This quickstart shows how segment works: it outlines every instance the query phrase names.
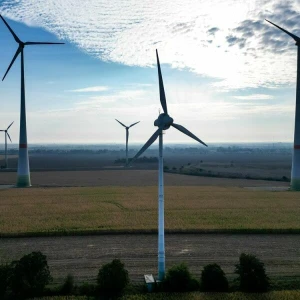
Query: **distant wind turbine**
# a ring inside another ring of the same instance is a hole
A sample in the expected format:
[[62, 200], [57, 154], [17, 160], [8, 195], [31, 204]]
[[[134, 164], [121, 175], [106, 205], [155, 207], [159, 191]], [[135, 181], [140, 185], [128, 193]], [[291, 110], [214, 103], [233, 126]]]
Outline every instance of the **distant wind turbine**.
[[265, 20], [270, 23], [279, 29], [284, 32], [292, 38], [293, 38], [296, 43], [295, 45], [298, 46], [297, 71], [297, 79], [296, 94], [295, 117], [294, 143], [293, 152], [293, 157], [291, 175], [291, 187], [293, 190], [300, 191], [300, 50], [299, 45], [300, 47], [300, 38], [268, 20]]
[[15, 40], [19, 45], [15, 54], [4, 76], [3, 77], [2, 81], [4, 80], [9, 71], [19, 54], [21, 54], [21, 98], [20, 125], [19, 148], [18, 166], [18, 170], [17, 187], [27, 187], [31, 185], [30, 176], [29, 160], [28, 155], [27, 140], [26, 117], [25, 94], [24, 64], [24, 47], [31, 45], [44, 45], [61, 44], [65, 43], [40, 42], [22, 42], [14, 32], [2, 16], [0, 15], [1, 18], [11, 33]]
[[140, 122], [140, 121], [134, 123], [129, 126], [127, 126], [120, 122], [119, 120], [115, 119], [118, 123], [120, 123], [124, 128], [125, 126], [126, 132], [126, 167], [128, 164], [128, 145], [129, 133], [129, 129]]
[[158, 229], [158, 279], [163, 280], [165, 276], [165, 253], [164, 230], [164, 191], [163, 168], [163, 131], [167, 130], [171, 125], [178, 130], [202, 144], [206, 146], [206, 144], [193, 134], [181, 125], [173, 123], [173, 118], [170, 117], [168, 113], [166, 100], [163, 82], [159, 60], [158, 53], [156, 49], [159, 85], [160, 100], [163, 111], [159, 116], [154, 122], [154, 126], [157, 126], [158, 128], [155, 132], [145, 144], [138, 152], [133, 158], [131, 162], [138, 158], [141, 154], [152, 145], [159, 136], [159, 171], [158, 204], [158, 215], [159, 222]]
[[11, 142], [12, 142], [11, 138], [8, 132], [8, 130], [12, 125], [15, 122], [12, 122], [7, 128], [6, 130], [0, 130], [2, 132], [4, 132], [5, 136], [5, 168], [8, 168], [8, 164], [7, 151], [7, 136]]

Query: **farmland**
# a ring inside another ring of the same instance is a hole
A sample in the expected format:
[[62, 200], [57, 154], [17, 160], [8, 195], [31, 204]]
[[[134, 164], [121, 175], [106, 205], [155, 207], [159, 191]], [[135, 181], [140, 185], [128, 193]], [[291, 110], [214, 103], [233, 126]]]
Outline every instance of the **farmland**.
[[[248, 294], [238, 293], [224, 294], [216, 293], [214, 294], [210, 293], [204, 294], [206, 293], [200, 293], [178, 294], [169, 294], [147, 295], [127, 296], [122, 299], [126, 300], [150, 300], [154, 299], [159, 300], [167, 299], [172, 300], [286, 300], [299, 299], [300, 295], [300, 291], [276, 291], [278, 292], [273, 292], [260, 295], [258, 294]], [[64, 299], [59, 299], [62, 300]]]
[[[154, 231], [157, 227], [157, 187], [153, 186], [137, 187], [105, 186], [107, 187], [75, 187], [45, 188], [15, 189], [0, 189], [0, 232], [2, 236], [64, 234], [114, 232], [133, 232]], [[165, 192], [165, 226], [168, 231], [245, 231], [261, 231], [266, 232], [274, 230], [288, 230], [300, 231], [300, 205], [297, 192], [288, 191], [277, 191], [253, 190], [235, 187], [197, 186], [167, 186]]]
[[[201, 293], [197, 292], [185, 294], [165, 294], [165, 293], [149, 295], [131, 295], [125, 296], [120, 300], [153, 300], [151, 299], [162, 300], [166, 299], [173, 300], [291, 300], [300, 298], [300, 291], [277, 291], [260, 295], [256, 294], [246, 294], [240, 293], [222, 294], [218, 293], [214, 294]], [[85, 297], [69, 297], [71, 296], [65, 297], [62, 296], [58, 297], [47, 297], [36, 300], [87, 300], [91, 298]]]
[[[61, 284], [69, 273], [73, 274], [76, 283], [95, 282], [98, 271], [101, 266], [115, 258], [119, 258], [124, 263], [132, 282], [142, 283], [144, 274], [157, 274], [157, 234], [117, 234], [113, 235], [73, 236], [51, 237], [40, 237], [6, 238], [1, 239], [0, 261], [7, 262], [17, 259], [33, 251], [41, 251], [47, 258], [51, 273], [54, 279], [53, 284]], [[210, 263], [219, 263], [230, 281], [237, 277], [234, 272], [239, 256], [242, 252], [254, 254], [265, 263], [267, 275], [272, 279], [272, 286], [281, 288], [299, 288], [300, 268], [299, 251], [300, 235], [296, 234], [202, 234], [166, 234], [166, 269], [181, 262], [185, 262], [198, 280], [204, 266]]]
[[[68, 273], [74, 274], [76, 282], [94, 282], [99, 267], [115, 258], [119, 258], [124, 261], [133, 282], [141, 282], [145, 273], [157, 273], [157, 222], [157, 164], [128, 169], [113, 164], [115, 157], [106, 157], [98, 161], [99, 156], [84, 157], [65, 155], [61, 156], [47, 155], [33, 158], [32, 165], [34, 170], [31, 174], [33, 187], [29, 189], [8, 188], [3, 185], [13, 185], [16, 180], [16, 174], [14, 169], [0, 172], [0, 226], [1, 241], [0, 262], [7, 262], [19, 258], [32, 251], [41, 251], [46, 254], [55, 284], [62, 283]], [[166, 268], [183, 261], [186, 262], [198, 279], [204, 265], [213, 262], [219, 263], [230, 278], [234, 277], [233, 271], [239, 255], [242, 251], [255, 254], [265, 262], [268, 274], [273, 281], [283, 286], [296, 288], [295, 282], [299, 280], [299, 234], [262, 234], [273, 232], [300, 233], [300, 204], [296, 193], [288, 190], [289, 182], [220, 178], [193, 176], [165, 173]], [[263, 171], [273, 172], [273, 177], [288, 176], [289, 159], [285, 157], [283, 161], [267, 153], [255, 160], [250, 154], [237, 158], [235, 154], [205, 157], [203, 162], [199, 162], [199, 156], [169, 157], [168, 165], [173, 168], [189, 164], [214, 171], [213, 161], [227, 169], [232, 168], [231, 161], [234, 157], [233, 167], [238, 168], [247, 163], [255, 174], [270, 174]], [[196, 293], [191, 295], [192, 299], [205, 299], [203, 294]], [[228, 299], [241, 299], [241, 294], [230, 294]], [[282, 294], [270, 294], [274, 300], [282, 296]], [[17, 165], [12, 157], [11, 166]], [[287, 292], [289, 297], [298, 297]], [[212, 234], [202, 234], [205, 232], [215, 232]]]

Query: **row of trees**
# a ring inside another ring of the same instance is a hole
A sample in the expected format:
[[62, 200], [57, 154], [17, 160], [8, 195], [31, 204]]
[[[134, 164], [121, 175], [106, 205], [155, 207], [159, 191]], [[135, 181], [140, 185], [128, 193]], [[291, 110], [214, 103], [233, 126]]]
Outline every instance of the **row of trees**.
[[[158, 158], [156, 157], [152, 157], [142, 156], [144, 157], [137, 158], [135, 161], [135, 163], [154, 163], [158, 162]], [[126, 158], [119, 158], [114, 161], [114, 163], [122, 163], [122, 164], [126, 163]], [[128, 161], [130, 162], [132, 159], [133, 158], [129, 158]]]
[[[96, 284], [84, 284], [80, 286], [76, 286], [72, 275], [68, 275], [62, 286], [50, 289], [45, 287], [52, 281], [52, 279], [46, 257], [40, 252], [33, 252], [24, 256], [20, 260], [4, 265], [0, 265], [0, 299], [23, 299], [48, 295], [70, 295], [75, 294], [108, 298], [113, 298], [122, 295], [128, 287], [130, 282], [128, 272], [123, 264], [120, 260], [116, 259], [109, 263], [102, 266], [98, 273]], [[179, 264], [169, 269], [167, 273], [164, 281], [155, 286], [154, 291], [161, 292], [186, 292], [200, 290], [204, 292], [229, 292], [229, 287], [228, 280], [220, 266], [216, 264], [210, 264], [204, 267], [199, 281], [192, 276], [188, 268], [185, 264]], [[241, 254], [240, 259], [235, 271], [238, 275], [239, 289], [244, 292], [266, 292], [269, 287], [269, 280], [265, 272], [264, 264], [253, 255], [245, 254]], [[138, 290], [138, 292], [145, 292], [146, 288]]]
[[[180, 264], [169, 269], [164, 280], [164, 290], [172, 292], [182, 292], [200, 290], [204, 292], [229, 292], [229, 284], [225, 274], [221, 267], [217, 264], [210, 264], [205, 266], [201, 274], [200, 281], [197, 281], [191, 274], [185, 264]], [[235, 267], [235, 272], [238, 276], [236, 280], [238, 281], [240, 291], [248, 293], [260, 293], [268, 291], [269, 287], [269, 279], [266, 274], [264, 264], [257, 258], [254, 255], [242, 253], [239, 259], [239, 263]]]

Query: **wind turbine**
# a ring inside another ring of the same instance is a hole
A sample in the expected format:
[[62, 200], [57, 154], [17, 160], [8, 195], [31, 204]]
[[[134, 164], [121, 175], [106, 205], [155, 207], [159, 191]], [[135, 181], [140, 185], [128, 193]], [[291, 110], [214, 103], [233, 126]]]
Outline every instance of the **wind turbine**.
[[300, 43], [300, 38], [268, 20], [265, 20], [270, 23], [288, 35], [295, 40], [296, 44], [294, 45], [298, 46], [297, 69], [297, 83], [296, 92], [295, 123], [294, 138], [293, 157], [291, 175], [291, 187], [293, 190], [300, 191], [300, 47], [299, 49]]
[[155, 132], [145, 144], [133, 158], [131, 161], [132, 162], [136, 159], [147, 149], [153, 144], [155, 140], [159, 137], [159, 175], [158, 181], [159, 185], [158, 190], [158, 252], [158, 279], [163, 280], [165, 276], [165, 253], [164, 230], [164, 189], [163, 166], [163, 131], [167, 130], [172, 126], [178, 130], [202, 144], [206, 146], [206, 144], [193, 134], [181, 125], [173, 123], [173, 118], [170, 117], [168, 113], [166, 100], [163, 82], [159, 60], [158, 53], [156, 49], [159, 85], [160, 99], [163, 111], [159, 116], [154, 122], [154, 126], [157, 126], [158, 128]]
[[5, 136], [5, 168], [9, 167], [8, 166], [7, 151], [7, 135], [9, 139], [12, 142], [11, 138], [8, 132], [8, 130], [12, 125], [15, 122], [12, 122], [7, 128], [6, 130], [0, 130], [2, 132], [4, 132]]
[[20, 125], [19, 148], [18, 167], [18, 172], [17, 184], [15, 184], [19, 187], [27, 187], [31, 185], [30, 176], [29, 160], [28, 155], [27, 140], [26, 117], [25, 94], [24, 64], [24, 50], [25, 46], [34, 45], [62, 44], [65, 43], [40, 42], [22, 42], [14, 32], [2, 16], [0, 15], [1, 18], [11, 33], [13, 37], [18, 44], [19, 45], [13, 58], [2, 80], [3, 81], [19, 54], [21, 54], [21, 92]]
[[115, 119], [118, 123], [120, 123], [124, 128], [125, 126], [126, 132], [126, 167], [128, 164], [128, 145], [129, 133], [129, 129], [135, 125], [141, 121], [139, 121], [134, 123], [129, 126], [127, 126], [120, 122], [119, 120]]

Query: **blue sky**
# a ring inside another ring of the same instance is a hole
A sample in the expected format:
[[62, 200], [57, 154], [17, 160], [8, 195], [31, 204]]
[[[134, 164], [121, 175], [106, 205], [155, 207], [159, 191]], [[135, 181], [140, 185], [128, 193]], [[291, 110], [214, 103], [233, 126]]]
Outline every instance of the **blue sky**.
[[[296, 34], [300, 34], [299, 14], [300, 10], [300, 1], [226, 0], [188, 0], [184, 2], [177, 0], [138, 1], [134, 0], [112, 2], [95, 0], [80, 1], [50, 0], [1, 0], [0, 12], [22, 41], [64, 41], [66, 45], [46, 46], [27, 46], [25, 50], [25, 67], [28, 143], [114, 143], [125, 141], [125, 131], [114, 119], [118, 119], [128, 125], [137, 121], [142, 121], [130, 131], [130, 142], [141, 143], [146, 141], [155, 130], [153, 123], [160, 109], [155, 51], [156, 47], [159, 52], [169, 112], [176, 122], [183, 125], [207, 143], [214, 142], [289, 142], [293, 141], [295, 100], [296, 62], [297, 49], [294, 45], [294, 41], [264, 21], [266, 17]], [[10, 132], [14, 142], [18, 142], [20, 94], [20, 59], [18, 58], [4, 81], [0, 83], [1, 102], [0, 127], [5, 128], [11, 121], [15, 121]], [[1, 59], [0, 74], [4, 74], [17, 48], [16, 43], [4, 24], [0, 22]], [[189, 138], [171, 128], [166, 134], [166, 142], [193, 142]]]

